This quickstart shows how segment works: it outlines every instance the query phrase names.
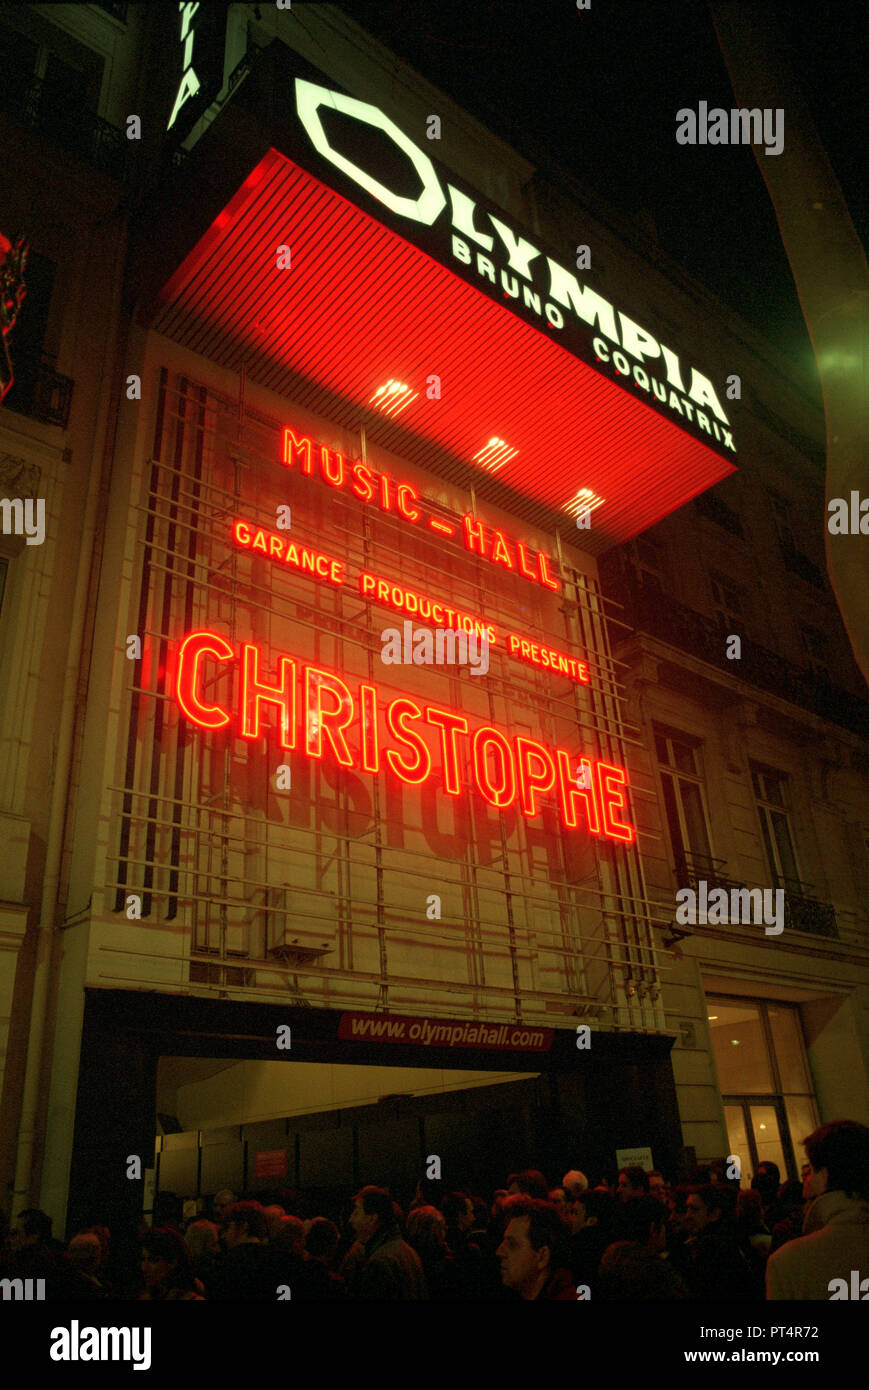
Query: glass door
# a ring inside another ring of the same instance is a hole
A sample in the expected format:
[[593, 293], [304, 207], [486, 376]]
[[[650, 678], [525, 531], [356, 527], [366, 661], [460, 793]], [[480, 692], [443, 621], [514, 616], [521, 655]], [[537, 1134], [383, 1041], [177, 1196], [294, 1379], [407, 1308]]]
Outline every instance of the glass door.
[[781, 1098], [773, 1096], [730, 1097], [723, 1098], [730, 1153], [740, 1156], [742, 1168], [741, 1186], [748, 1187], [753, 1173], [761, 1162], [772, 1162], [777, 1165], [783, 1182], [795, 1173], [793, 1154], [787, 1130]]

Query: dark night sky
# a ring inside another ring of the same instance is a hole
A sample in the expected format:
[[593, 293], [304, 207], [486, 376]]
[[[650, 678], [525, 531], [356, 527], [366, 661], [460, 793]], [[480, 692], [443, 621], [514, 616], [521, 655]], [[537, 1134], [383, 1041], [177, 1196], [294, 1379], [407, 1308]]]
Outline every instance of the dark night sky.
[[[666, 252], [787, 354], [814, 370], [810, 344], [772, 208], [752, 151], [746, 146], [678, 146], [675, 139], [676, 110], [706, 102], [729, 109], [736, 105], [705, 0], [592, 0], [591, 10], [577, 12], [574, 0], [347, 0], [342, 9], [519, 150], [526, 136], [626, 215], [649, 208]], [[864, 245], [869, 221], [866, 184], [867, 9], [862, 0], [793, 0], [775, 5], [778, 22]], [[305, 5], [293, 9], [303, 20]]]

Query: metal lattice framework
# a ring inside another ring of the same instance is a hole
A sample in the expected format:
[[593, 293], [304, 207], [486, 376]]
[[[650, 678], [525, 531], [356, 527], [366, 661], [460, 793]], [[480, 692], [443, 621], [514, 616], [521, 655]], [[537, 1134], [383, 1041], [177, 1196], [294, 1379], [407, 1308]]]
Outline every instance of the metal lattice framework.
[[[486, 562], [412, 533], [393, 517], [278, 466], [282, 424], [163, 371], [152, 456], [137, 516], [138, 608], [129, 619], [144, 641], [141, 661], [127, 661], [128, 734], [112, 790], [106, 903], [122, 919], [126, 894], [142, 896], [142, 924], [154, 928], [154, 949], [143, 950], [141, 928], [134, 943], [108, 947], [103, 979], [310, 1004], [574, 1024], [579, 1017], [603, 1027], [663, 1028], [652, 918], [637, 848], [562, 829], [553, 807], [529, 821], [517, 812], [497, 812], [470, 795], [460, 803], [436, 791], [291, 755], [291, 789], [275, 790], [280, 754], [272, 737], [252, 743], [228, 733], [204, 733], [181, 718], [167, 683], [182, 632], [201, 627], [305, 658], [339, 673], [426, 696], [486, 723], [629, 765], [633, 740], [623, 718], [625, 701], [608, 643], [602, 596], [596, 583], [571, 566], [556, 540], [564, 588], [559, 595], [509, 576], [494, 583]], [[341, 558], [350, 581], [363, 567], [421, 587], [505, 630], [514, 629], [588, 660], [593, 684], [584, 687], [493, 651], [488, 675], [474, 679], [466, 667], [383, 666], [381, 631], [397, 617], [363, 598], [351, 582], [337, 589], [238, 548], [230, 536], [236, 516], [270, 527], [282, 503], [291, 504], [293, 538]], [[426, 504], [456, 521], [439, 481], [432, 478]], [[426, 915], [432, 893], [440, 899], [440, 918]]]

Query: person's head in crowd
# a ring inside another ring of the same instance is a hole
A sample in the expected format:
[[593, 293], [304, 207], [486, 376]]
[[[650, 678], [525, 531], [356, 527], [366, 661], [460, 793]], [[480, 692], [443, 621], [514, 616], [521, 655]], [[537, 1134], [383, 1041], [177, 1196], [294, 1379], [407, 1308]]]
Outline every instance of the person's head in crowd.
[[684, 1184], [679, 1184], [672, 1189], [670, 1196], [671, 1208], [670, 1217], [672, 1230], [680, 1235], [686, 1235], [688, 1231], [686, 1220], [687, 1199], [693, 1189], [692, 1185]]
[[305, 1247], [305, 1230], [303, 1221], [299, 1217], [286, 1215], [281, 1217], [270, 1238], [270, 1243], [273, 1247], [299, 1259], [303, 1258]]
[[490, 1214], [491, 1220], [496, 1221], [500, 1219], [502, 1214], [504, 1204], [509, 1194], [506, 1189], [497, 1189], [494, 1193]]
[[666, 1230], [668, 1213], [658, 1198], [650, 1195], [635, 1196], [624, 1203], [621, 1211], [620, 1226], [623, 1239], [643, 1247], [645, 1253], [658, 1254], [666, 1248]]
[[188, 1226], [185, 1233], [185, 1240], [192, 1259], [196, 1263], [206, 1262], [216, 1257], [219, 1251], [219, 1230], [216, 1224], [206, 1219], [202, 1218], [193, 1221]]
[[523, 1171], [509, 1174], [507, 1188], [508, 1195], [527, 1195], [540, 1200], [548, 1200], [548, 1185], [544, 1176], [539, 1170], [528, 1169]]
[[548, 1194], [548, 1199], [564, 1216], [567, 1206], [567, 1198], [564, 1188], [554, 1188]]
[[759, 1164], [751, 1183], [751, 1189], [760, 1195], [763, 1207], [767, 1207], [776, 1199], [781, 1182], [780, 1171], [777, 1165], [769, 1160]]
[[807, 1197], [816, 1198], [830, 1192], [841, 1192], [850, 1198], [869, 1200], [869, 1128], [858, 1122], [844, 1120], [828, 1123], [818, 1128], [803, 1141], [811, 1171], [807, 1178], [804, 1190]]
[[426, 1205], [414, 1208], [408, 1215], [406, 1232], [408, 1243], [420, 1253], [435, 1252], [446, 1252], [447, 1246], [445, 1218], [440, 1210], [433, 1206]]
[[569, 1170], [564, 1176], [562, 1180], [562, 1185], [569, 1200], [576, 1198], [582, 1193], [588, 1190], [589, 1186], [588, 1180], [585, 1174], [578, 1170]]
[[212, 1204], [214, 1219], [219, 1226], [223, 1223], [230, 1208], [237, 1201], [236, 1196], [230, 1189], [224, 1189], [215, 1194]]
[[340, 1240], [340, 1234], [338, 1228], [325, 1217], [317, 1217], [312, 1220], [305, 1236], [305, 1251], [310, 1259], [319, 1261], [327, 1266], [331, 1266]]
[[504, 1210], [507, 1222], [503, 1238], [495, 1253], [500, 1262], [502, 1282], [525, 1300], [537, 1298], [554, 1272], [564, 1265], [569, 1232], [565, 1222], [551, 1203], [521, 1193], [507, 1199]]
[[463, 1192], [450, 1192], [442, 1199], [441, 1208], [448, 1228], [466, 1234], [474, 1227], [474, 1206], [469, 1196]]
[[387, 1189], [371, 1185], [364, 1187], [355, 1195], [349, 1221], [357, 1240], [366, 1245], [379, 1233], [398, 1228], [392, 1199]]
[[686, 1198], [685, 1217], [685, 1226], [689, 1235], [696, 1236], [702, 1231], [718, 1222], [728, 1222], [734, 1215], [737, 1194], [725, 1184], [713, 1184], [709, 1183], [691, 1190]]
[[184, 1240], [173, 1228], [154, 1228], [143, 1238], [141, 1266], [147, 1292], [150, 1297], [175, 1290], [183, 1292], [193, 1291], [194, 1286], [194, 1276], [189, 1252]]
[[789, 1216], [802, 1208], [804, 1204], [803, 1189], [803, 1183], [799, 1180], [790, 1180], [781, 1185], [778, 1197], [778, 1205], [783, 1216]]
[[423, 1175], [417, 1180], [412, 1207], [428, 1205], [438, 1205], [447, 1191], [445, 1182], [440, 1179], [433, 1179]]
[[241, 1201], [233, 1204], [228, 1210], [225, 1216], [223, 1232], [223, 1240], [226, 1248], [230, 1250], [242, 1244], [263, 1243], [267, 1240], [268, 1232], [265, 1214], [261, 1204], [256, 1201]]
[[619, 1172], [617, 1183], [617, 1196], [620, 1201], [624, 1201], [633, 1196], [648, 1195], [649, 1191], [649, 1176], [640, 1166], [632, 1165]]
[[155, 1197], [153, 1209], [153, 1219], [152, 1223], [155, 1228], [164, 1229], [168, 1226], [176, 1227], [180, 1233], [183, 1218], [182, 1214], [183, 1206], [181, 1198], [172, 1191], [161, 1191]]
[[266, 1221], [269, 1240], [273, 1239], [281, 1227], [281, 1223], [286, 1215], [284, 1208], [276, 1204], [264, 1207], [264, 1213]]
[[572, 1234], [576, 1235], [586, 1226], [587, 1212], [587, 1200], [590, 1194], [583, 1192], [569, 1200], [562, 1214], [568, 1225]]
[[489, 1206], [482, 1198], [469, 1193], [474, 1215], [472, 1231], [485, 1232], [490, 1224], [491, 1215]]
[[40, 1209], [30, 1208], [20, 1212], [17, 1218], [12, 1241], [13, 1246], [18, 1249], [28, 1248], [46, 1244], [52, 1240], [52, 1222], [50, 1216]]
[[70, 1261], [76, 1269], [93, 1278], [98, 1276], [103, 1257], [102, 1250], [98, 1236], [91, 1232], [81, 1232], [70, 1240], [67, 1252]]
[[755, 1189], [745, 1189], [739, 1191], [736, 1198], [735, 1217], [737, 1223], [746, 1235], [753, 1235], [764, 1231], [763, 1203], [761, 1193]]
[[616, 1206], [615, 1200], [608, 1191], [594, 1189], [586, 1192], [579, 1201], [584, 1208], [584, 1218], [583, 1227], [598, 1227], [604, 1235], [608, 1235], [615, 1220]]
[[88, 1233], [96, 1235], [100, 1243], [103, 1264], [108, 1260], [110, 1251], [111, 1235], [109, 1227], [102, 1225], [92, 1225], [84, 1229], [86, 1230], [82, 1233]]
[[647, 1175], [649, 1183], [649, 1194], [664, 1204], [669, 1206], [669, 1195], [668, 1186], [662, 1173], [658, 1170], [651, 1170]]

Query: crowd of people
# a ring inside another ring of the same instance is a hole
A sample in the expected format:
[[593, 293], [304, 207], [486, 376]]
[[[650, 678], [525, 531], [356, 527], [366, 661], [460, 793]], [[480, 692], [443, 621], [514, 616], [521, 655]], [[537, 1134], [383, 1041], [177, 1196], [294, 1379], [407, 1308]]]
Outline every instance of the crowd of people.
[[46, 1299], [238, 1300], [383, 1299], [573, 1301], [582, 1300], [692, 1300], [831, 1299], [836, 1279], [848, 1281], [852, 1270], [869, 1271], [869, 1127], [843, 1120], [819, 1128], [805, 1142], [807, 1158], [801, 1181], [784, 1181], [775, 1163], [760, 1163], [749, 1188], [730, 1177], [726, 1159], [691, 1173], [689, 1181], [673, 1186], [661, 1172], [632, 1167], [602, 1177], [594, 1186], [579, 1169], [570, 1169], [555, 1188], [538, 1169], [511, 1174], [490, 1200], [420, 1177], [406, 1213], [385, 1187], [369, 1185], [356, 1192], [342, 1229], [327, 1215], [311, 1216], [304, 1193], [282, 1192], [268, 1204], [223, 1190], [212, 1199], [210, 1217], [198, 1214], [183, 1225], [181, 1200], [173, 1193], [159, 1193], [151, 1223], [126, 1234], [97, 1224], [72, 1236], [67, 1246], [52, 1238], [50, 1217], [35, 1208], [22, 1212], [2, 1242], [0, 1281], [43, 1279]]

